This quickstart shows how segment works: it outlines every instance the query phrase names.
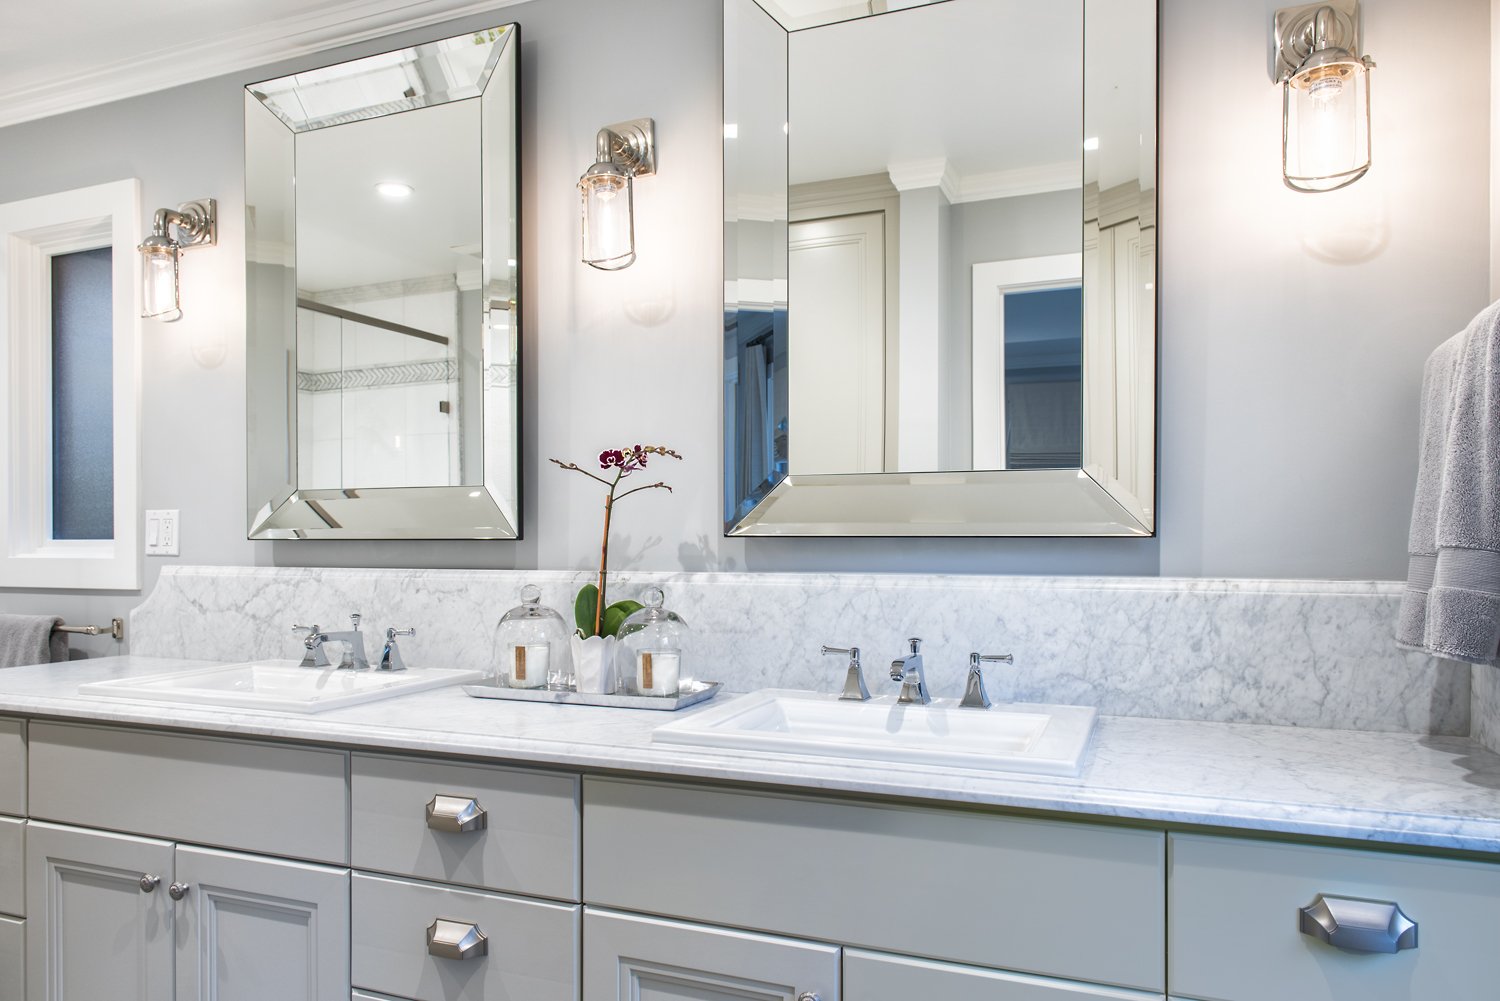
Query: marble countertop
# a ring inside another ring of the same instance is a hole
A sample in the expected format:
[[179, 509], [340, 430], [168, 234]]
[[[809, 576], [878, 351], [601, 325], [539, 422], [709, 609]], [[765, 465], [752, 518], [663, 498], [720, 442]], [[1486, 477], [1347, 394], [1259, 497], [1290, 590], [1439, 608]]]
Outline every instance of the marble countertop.
[[1072, 814], [1320, 836], [1380, 843], [1500, 853], [1500, 756], [1465, 738], [1124, 717], [1101, 717], [1081, 774], [1077, 779], [993, 775], [803, 756], [724, 752], [652, 743], [652, 730], [678, 714], [474, 699], [453, 687], [311, 715], [79, 697], [82, 683], [206, 666], [206, 661], [116, 657], [0, 671], [0, 713], [448, 755], [594, 771], [611, 771]]

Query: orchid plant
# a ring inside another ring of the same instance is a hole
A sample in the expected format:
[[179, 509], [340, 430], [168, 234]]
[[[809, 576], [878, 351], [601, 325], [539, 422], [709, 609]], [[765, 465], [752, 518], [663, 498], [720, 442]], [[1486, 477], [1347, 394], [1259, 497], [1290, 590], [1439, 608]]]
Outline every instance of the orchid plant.
[[621, 491], [620, 487], [626, 478], [647, 468], [649, 457], [658, 456], [681, 460], [681, 454], [664, 446], [636, 444], [622, 449], [606, 449], [598, 455], [599, 474], [572, 462], [549, 459], [562, 469], [578, 472], [602, 484], [608, 491], [604, 504], [603, 533], [597, 582], [581, 587], [575, 602], [575, 620], [579, 635], [585, 639], [596, 636], [615, 637], [627, 616], [644, 606], [630, 599], [607, 604], [607, 572], [610, 530], [614, 506], [626, 497], [649, 490], [661, 489], [673, 491], [667, 483], [660, 481], [638, 485]]

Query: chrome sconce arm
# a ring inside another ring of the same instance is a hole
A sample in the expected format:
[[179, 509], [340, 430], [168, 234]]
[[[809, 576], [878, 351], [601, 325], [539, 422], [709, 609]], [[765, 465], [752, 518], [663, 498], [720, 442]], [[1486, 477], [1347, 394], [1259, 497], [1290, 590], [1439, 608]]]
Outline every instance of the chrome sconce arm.
[[614, 124], [599, 130], [596, 137], [596, 162], [583, 174], [578, 183], [582, 204], [582, 262], [601, 270], [620, 270], [631, 265], [636, 257], [633, 223], [633, 179], [656, 174], [656, 153], [653, 119], [643, 118]]
[[185, 250], [216, 245], [217, 231], [216, 201], [210, 198], [183, 203], [175, 209], [164, 208], [156, 210], [151, 232], [137, 248], [143, 259], [142, 318], [159, 318], [168, 323], [181, 318], [180, 277], [180, 253]]

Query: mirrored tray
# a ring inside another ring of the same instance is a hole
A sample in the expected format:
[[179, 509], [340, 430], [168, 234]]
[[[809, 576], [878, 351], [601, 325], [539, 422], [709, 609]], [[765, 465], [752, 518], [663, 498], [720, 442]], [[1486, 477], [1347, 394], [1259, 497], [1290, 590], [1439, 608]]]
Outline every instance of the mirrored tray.
[[574, 705], [582, 705], [660, 711], [673, 711], [704, 702], [714, 697], [723, 686], [717, 682], [694, 682], [674, 696], [652, 696], [582, 693], [567, 690], [531, 689], [512, 688], [493, 683], [464, 685], [462, 689], [465, 694], [478, 698]]

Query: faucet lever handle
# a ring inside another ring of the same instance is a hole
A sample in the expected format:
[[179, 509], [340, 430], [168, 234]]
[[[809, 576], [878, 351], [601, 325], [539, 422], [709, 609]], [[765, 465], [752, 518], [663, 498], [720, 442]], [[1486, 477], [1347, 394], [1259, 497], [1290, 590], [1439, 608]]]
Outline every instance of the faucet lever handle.
[[913, 637], [908, 639], [908, 642], [911, 654], [919, 654], [923, 640], [920, 638]]
[[820, 648], [823, 655], [848, 655], [848, 668], [844, 685], [840, 700], [865, 702], [871, 697], [862, 672], [860, 648], [856, 647], [844, 648], [836, 648], [825, 645]]
[[396, 641], [397, 637], [410, 636], [415, 636], [415, 627], [401, 628], [390, 627], [386, 631], [386, 641], [379, 664], [379, 669], [386, 671], [402, 671], [406, 669], [402, 655]]
[[971, 652], [969, 659], [969, 667], [965, 691], [960, 706], [966, 708], [989, 709], [992, 704], [984, 685], [981, 664], [985, 662], [1013, 664], [1014, 660], [1013, 655], [1009, 654], [996, 655]]
[[400, 628], [391, 627], [386, 630], [386, 637], [388, 641], [398, 637], [409, 637], [414, 636], [416, 631], [414, 627]]

